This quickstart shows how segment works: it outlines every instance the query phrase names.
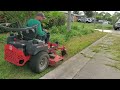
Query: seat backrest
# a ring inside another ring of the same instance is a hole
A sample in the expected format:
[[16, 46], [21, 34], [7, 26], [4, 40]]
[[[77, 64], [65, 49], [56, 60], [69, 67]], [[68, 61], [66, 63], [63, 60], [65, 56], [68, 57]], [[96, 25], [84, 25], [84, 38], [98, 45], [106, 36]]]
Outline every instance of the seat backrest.
[[36, 31], [37, 27], [33, 27], [35, 28], [31, 28], [24, 31], [21, 31], [23, 38], [23, 40], [31, 40], [35, 38], [36, 38], [37, 34], [36, 32], [37, 30]]

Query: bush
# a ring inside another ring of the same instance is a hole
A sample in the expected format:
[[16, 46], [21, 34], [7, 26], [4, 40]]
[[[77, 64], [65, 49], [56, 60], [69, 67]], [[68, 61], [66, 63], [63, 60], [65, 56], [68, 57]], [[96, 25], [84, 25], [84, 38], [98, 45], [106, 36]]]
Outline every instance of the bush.
[[67, 32], [65, 36], [65, 39], [66, 41], [75, 36], [81, 36], [82, 35], [81, 32], [77, 31], [73, 29], [70, 30], [72, 31]]
[[98, 29], [105, 29], [109, 30], [113, 29], [113, 26], [108, 24], [109, 25], [103, 25], [102, 27], [102, 24], [96, 24], [95, 28]]
[[[72, 24], [71, 31], [67, 32], [67, 30], [66, 25], [60, 26], [54, 26], [49, 30], [51, 30], [50, 33], [53, 34], [57, 35], [57, 36], [56, 35], [54, 39], [57, 38], [55, 39], [59, 39], [59, 38], [60, 37], [61, 37], [62, 34], [64, 37], [65, 41], [66, 41], [75, 36], [80, 36], [92, 33], [94, 32], [94, 29], [91, 27], [87, 27], [81, 28], [83, 27], [79, 25], [81, 24], [77, 25], [79, 24]], [[58, 36], [59, 34], [60, 36], [58, 38]], [[61, 41], [62, 40], [60, 40], [60, 41]], [[54, 41], [54, 40], [53, 40], [53, 41]]]
[[78, 23], [73, 23], [71, 27], [71, 31], [67, 32], [67, 30], [66, 25], [60, 26], [54, 26], [50, 29], [51, 37], [52, 37], [51, 40], [52, 42], [59, 41], [61, 42], [61, 44], [67, 41], [71, 38], [76, 36], [80, 36], [79, 37], [83, 35], [89, 34], [94, 32], [94, 28], [92, 27], [87, 26], [87, 24], [83, 29], [82, 25], [81, 25]]
[[84, 35], [89, 34], [94, 32], [94, 29], [93, 28], [85, 27], [81, 29], [80, 30], [81, 34]]
[[[34, 18], [34, 16], [35, 16], [37, 12], [40, 12], [38, 11], [1, 11], [0, 13], [0, 17], [4, 17], [4, 22], [8, 22], [12, 23], [17, 22], [21, 25], [19, 26], [23, 26], [26, 22], [26, 20], [28, 20], [30, 18]], [[47, 28], [51, 28], [53, 26], [58, 26], [65, 25], [65, 19], [66, 21], [65, 17], [66, 18], [64, 13], [56, 11], [40, 11], [44, 13], [47, 18], [44, 22], [45, 23], [44, 27]]]
[[[34, 18], [35, 15], [39, 12], [41, 11], [1, 11], [0, 13], [0, 17], [3, 17], [4, 21], [4, 22], [15, 23], [15, 22], [19, 23], [19, 24], [21, 27], [25, 24], [28, 19], [33, 18]], [[43, 12], [45, 13], [48, 11]]]
[[3, 42], [6, 40], [7, 36], [6, 34], [4, 35], [5, 34], [0, 34], [0, 41], [4, 41]]
[[50, 30], [51, 33], [58, 34], [65, 34], [67, 31], [67, 29], [65, 25], [61, 26], [53, 26]]
[[102, 29], [102, 24], [96, 24], [95, 28], [98, 29]]
[[109, 30], [113, 29], [113, 26], [111, 25], [107, 25], [105, 26], [104, 27], [104, 28]]
[[64, 18], [66, 18], [64, 13], [56, 11], [50, 11], [52, 12], [45, 13], [45, 14], [47, 18], [44, 22], [44, 24], [45, 26], [43, 27], [47, 28], [47, 29], [52, 27], [53, 26], [60, 26], [65, 25], [66, 19]]
[[[17, 23], [19, 27], [23, 27], [28, 19], [33, 18], [35, 17], [33, 16], [35, 16], [37, 12], [40, 12], [38, 11], [1, 11], [0, 14], [1, 17], [4, 17], [4, 22], [15, 23], [16, 22]], [[65, 19], [66, 21], [65, 16], [65, 14], [61, 12], [53, 11], [42, 11], [45, 15], [47, 18], [43, 23], [43, 27], [47, 29], [48, 29], [54, 26], [60, 26], [65, 25]], [[3, 32], [3, 30], [0, 30], [0, 32]]]
[[60, 43], [58, 44], [62, 44], [61, 45], [65, 43], [65, 35], [59, 34], [51, 34], [50, 40], [51, 42], [55, 42], [58, 41]]
[[1, 28], [0, 29], [0, 33], [4, 33], [7, 32], [5, 29]]

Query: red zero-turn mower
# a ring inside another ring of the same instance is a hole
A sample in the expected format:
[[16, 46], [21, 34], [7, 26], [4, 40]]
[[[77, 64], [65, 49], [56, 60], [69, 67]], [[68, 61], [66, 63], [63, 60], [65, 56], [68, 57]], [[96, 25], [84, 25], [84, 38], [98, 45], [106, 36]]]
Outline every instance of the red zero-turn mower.
[[[49, 65], [53, 66], [54, 65], [61, 60], [65, 59], [64, 58], [64, 55], [66, 55], [66, 50], [64, 46], [60, 47], [59, 48], [58, 42], [54, 43], [50, 43], [50, 42], [45, 43], [45, 42], [41, 40], [36, 38], [36, 31], [37, 25], [33, 26], [34, 27], [20, 28], [14, 28], [8, 27], [11, 25], [9, 24], [3, 23], [5, 24], [0, 24], [0, 28], [1, 27], [7, 30], [15, 32], [15, 33], [10, 34], [7, 39], [7, 43], [4, 48], [4, 58], [6, 61], [18, 66], [23, 66], [27, 63], [29, 63], [29, 65], [32, 71], [36, 73], [39, 73], [45, 70], [48, 66]], [[62, 51], [61, 52], [61, 55], [59, 55], [55, 52], [58, 50]]]

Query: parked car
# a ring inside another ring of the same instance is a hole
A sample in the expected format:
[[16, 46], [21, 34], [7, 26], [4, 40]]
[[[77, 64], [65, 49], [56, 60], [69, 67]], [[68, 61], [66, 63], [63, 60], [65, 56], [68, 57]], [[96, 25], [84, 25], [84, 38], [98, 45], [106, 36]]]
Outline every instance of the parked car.
[[78, 22], [85, 22], [85, 18], [80, 18], [79, 20], [78, 18]]
[[116, 22], [113, 26], [114, 30], [116, 30], [120, 29], [120, 22]]
[[92, 18], [86, 18], [86, 23], [92, 23], [93, 22]]
[[92, 18], [81, 18], [77, 20], [79, 21], [77, 22], [80, 22], [91, 23], [93, 22]]
[[105, 21], [103, 20], [98, 20], [98, 23], [103, 23]]

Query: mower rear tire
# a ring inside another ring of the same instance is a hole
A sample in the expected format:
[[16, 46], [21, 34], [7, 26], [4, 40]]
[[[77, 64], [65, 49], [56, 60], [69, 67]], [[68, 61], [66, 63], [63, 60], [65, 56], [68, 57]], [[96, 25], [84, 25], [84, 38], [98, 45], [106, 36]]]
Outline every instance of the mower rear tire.
[[40, 52], [36, 55], [31, 57], [31, 59], [29, 63], [29, 65], [32, 71], [36, 73], [39, 73], [43, 71], [48, 67], [49, 63], [49, 56], [47, 52]]

